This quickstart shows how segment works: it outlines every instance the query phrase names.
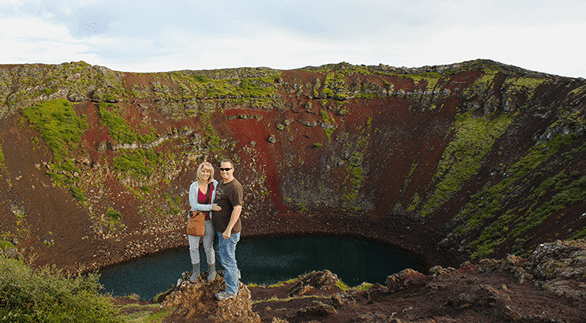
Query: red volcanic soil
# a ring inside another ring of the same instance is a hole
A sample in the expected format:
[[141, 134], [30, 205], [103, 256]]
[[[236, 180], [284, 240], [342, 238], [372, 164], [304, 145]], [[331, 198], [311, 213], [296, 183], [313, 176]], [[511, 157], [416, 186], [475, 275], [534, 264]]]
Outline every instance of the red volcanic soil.
[[[33, 144], [31, 134], [18, 130], [22, 125], [18, 124], [18, 118], [10, 118], [10, 126], [2, 131], [8, 130], [9, 134], [4, 136], [3, 151], [5, 158], [5, 163], [10, 172], [5, 175], [9, 181], [0, 180], [0, 191], [5, 198], [1, 206], [3, 213], [10, 214], [18, 209], [23, 211], [26, 216], [23, 222], [19, 222], [15, 216], [2, 218], [13, 220], [2, 224], [2, 229], [12, 229], [17, 232], [20, 230], [29, 231], [28, 241], [21, 241], [30, 255], [36, 255], [38, 264], [54, 263], [63, 268], [71, 268], [75, 266], [75, 262], [82, 263], [90, 263], [95, 260], [92, 257], [92, 250], [95, 246], [88, 237], [93, 237], [91, 223], [84, 210], [72, 196], [70, 192], [56, 186], [46, 174], [42, 163], [52, 160], [51, 153], [44, 148]], [[44, 246], [43, 250], [39, 250], [32, 246]]]
[[[13, 130], [14, 136], [5, 136], [4, 151], [7, 165], [11, 172], [8, 176], [20, 185], [5, 186], [6, 181], [0, 181], [4, 186], [0, 188], [7, 197], [14, 196], [14, 201], [21, 201], [26, 207], [28, 226], [35, 229], [34, 237], [39, 241], [28, 241], [31, 253], [39, 252], [33, 246], [43, 245], [41, 252], [37, 253], [37, 265], [53, 263], [63, 268], [74, 269], [80, 264], [98, 267], [129, 259], [120, 251], [119, 245], [130, 243], [132, 239], [143, 244], [140, 255], [186, 245], [187, 240], [180, 227], [176, 233], [164, 233], [160, 235], [150, 232], [124, 237], [118, 242], [104, 241], [95, 237], [85, 209], [80, 206], [65, 189], [54, 185], [46, 175], [42, 163], [51, 159], [51, 154], [43, 148], [33, 147], [31, 134]], [[359, 216], [345, 215], [300, 215], [288, 213], [286, 207], [278, 202], [281, 198], [274, 198], [276, 209], [283, 211], [267, 214], [248, 213], [243, 219], [243, 238], [283, 235], [318, 235], [322, 234], [355, 237], [392, 245], [412, 252], [428, 265], [457, 265], [464, 260], [454, 253], [427, 251], [435, 249], [435, 245], [442, 237], [420, 223], [405, 217], [366, 215]], [[277, 170], [271, 163], [280, 157], [264, 143], [268, 134], [259, 130], [256, 119], [227, 125], [225, 131], [236, 131], [246, 134], [237, 145], [245, 145], [252, 141], [258, 142], [255, 159], [266, 161], [264, 167], [271, 199], [280, 195]], [[117, 181], [108, 181], [104, 190], [113, 190], [121, 193], [115, 202], [126, 210], [137, 208], [131, 194], [125, 194], [124, 188]], [[9, 197], [2, 206], [7, 213], [11, 204]], [[127, 219], [127, 226], [135, 227], [139, 224]], [[101, 136], [98, 131], [90, 131], [91, 136]], [[8, 227], [17, 225], [13, 222], [4, 224]], [[92, 118], [92, 113], [87, 109], [88, 118]], [[12, 127], [18, 127], [15, 118]], [[186, 178], [184, 187], [191, 181]], [[241, 111], [233, 110], [230, 115]]]

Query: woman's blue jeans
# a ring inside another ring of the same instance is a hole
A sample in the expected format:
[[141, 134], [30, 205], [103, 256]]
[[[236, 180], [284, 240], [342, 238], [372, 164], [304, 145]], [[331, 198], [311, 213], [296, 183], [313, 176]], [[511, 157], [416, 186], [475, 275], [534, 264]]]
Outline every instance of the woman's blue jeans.
[[238, 270], [235, 252], [236, 250], [236, 246], [240, 239], [240, 233], [231, 234], [230, 238], [226, 239], [222, 236], [223, 232], [217, 232], [219, 240], [218, 245], [218, 249], [220, 261], [225, 270], [225, 275], [224, 275], [226, 286], [226, 292], [228, 292], [235, 295], [238, 294], [239, 287]]

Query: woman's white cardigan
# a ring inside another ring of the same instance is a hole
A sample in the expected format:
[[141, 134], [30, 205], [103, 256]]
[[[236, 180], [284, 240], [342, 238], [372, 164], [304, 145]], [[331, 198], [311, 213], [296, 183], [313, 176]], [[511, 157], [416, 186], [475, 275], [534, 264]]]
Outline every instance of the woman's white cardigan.
[[212, 208], [214, 203], [217, 187], [218, 182], [214, 179], [212, 179], [214, 189], [211, 196], [210, 204], [200, 204], [198, 201], [198, 192], [199, 190], [198, 185], [198, 181], [193, 182], [190, 186], [189, 193], [189, 202], [191, 207], [191, 211], [210, 211], [210, 220], [212, 216]]

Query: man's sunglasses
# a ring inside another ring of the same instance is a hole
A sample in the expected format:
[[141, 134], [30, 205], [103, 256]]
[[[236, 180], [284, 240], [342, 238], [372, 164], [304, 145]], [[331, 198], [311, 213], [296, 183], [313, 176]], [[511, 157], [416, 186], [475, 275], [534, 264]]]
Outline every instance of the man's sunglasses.
[[220, 171], [228, 171], [232, 169], [233, 168], [220, 168]]

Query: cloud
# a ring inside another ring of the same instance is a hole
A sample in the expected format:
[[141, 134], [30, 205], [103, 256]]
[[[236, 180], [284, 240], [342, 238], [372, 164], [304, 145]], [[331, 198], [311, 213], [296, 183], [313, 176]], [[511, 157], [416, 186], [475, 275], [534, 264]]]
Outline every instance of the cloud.
[[5, 63], [30, 63], [63, 62], [66, 56], [69, 60], [91, 60], [96, 59], [96, 54], [86, 53], [89, 47], [85, 44], [76, 41], [70, 37], [68, 30], [64, 27], [48, 23], [41, 19], [31, 17], [26, 18], [0, 19], [0, 35], [3, 50], [0, 51], [0, 62]]
[[432, 33], [426, 37], [421, 34], [421, 43], [409, 43], [412, 47], [401, 52], [410, 57], [414, 64], [430, 65], [440, 63], [446, 63], [479, 58], [493, 59], [504, 63], [542, 72], [572, 76], [579, 76], [576, 72], [579, 65], [584, 63], [583, 52], [585, 46], [576, 41], [575, 34], [567, 31], [578, 30], [586, 30], [586, 22], [579, 22], [575, 23], [561, 23], [546, 25], [524, 25], [518, 26], [502, 25], [450, 26]]
[[585, 20], [586, 2], [573, 0], [550, 1], [448, 0], [437, 1], [425, 0], [271, 0], [237, 1], [232, 0], [163, 2], [159, 1], [68, 0], [42, 1], [0, 1], [0, 43], [4, 49], [0, 54], [0, 63], [21, 63], [34, 62], [57, 63], [82, 59], [91, 64], [97, 64], [124, 71], [159, 71], [183, 69], [210, 69], [227, 67], [258, 66], [287, 69], [345, 61], [354, 64], [408, 66], [447, 64], [480, 58], [485, 58], [543, 72], [571, 76], [586, 76], [586, 59], [582, 54], [586, 46], [581, 40], [586, 29]]

